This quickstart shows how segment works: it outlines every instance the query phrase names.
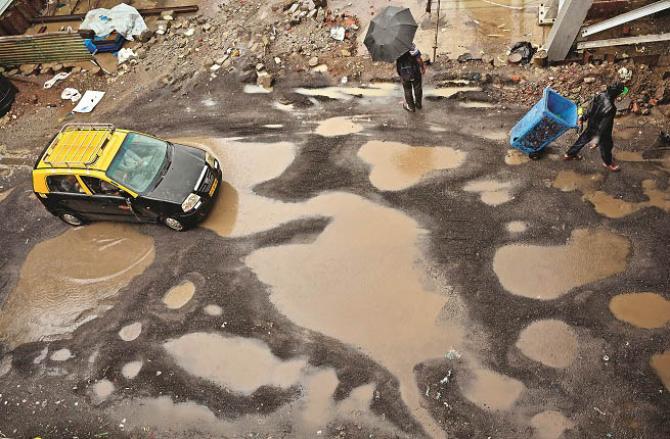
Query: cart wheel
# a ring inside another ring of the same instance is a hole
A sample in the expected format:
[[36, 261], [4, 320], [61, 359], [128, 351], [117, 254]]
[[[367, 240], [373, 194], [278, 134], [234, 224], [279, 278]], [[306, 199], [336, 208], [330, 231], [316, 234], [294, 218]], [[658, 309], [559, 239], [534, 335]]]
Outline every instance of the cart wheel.
[[533, 152], [529, 154], [529, 158], [532, 160], [538, 160], [541, 158], [542, 154], [541, 152]]

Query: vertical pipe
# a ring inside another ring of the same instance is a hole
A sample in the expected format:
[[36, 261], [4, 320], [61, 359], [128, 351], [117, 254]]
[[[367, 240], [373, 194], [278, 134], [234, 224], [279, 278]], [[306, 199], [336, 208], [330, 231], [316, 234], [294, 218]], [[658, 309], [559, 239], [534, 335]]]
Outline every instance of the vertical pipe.
[[440, 20], [440, 12], [441, 0], [437, 0], [437, 19], [436, 24], [435, 37], [433, 49], [433, 57], [432, 62], [436, 62], [437, 51], [438, 45], [438, 39]]

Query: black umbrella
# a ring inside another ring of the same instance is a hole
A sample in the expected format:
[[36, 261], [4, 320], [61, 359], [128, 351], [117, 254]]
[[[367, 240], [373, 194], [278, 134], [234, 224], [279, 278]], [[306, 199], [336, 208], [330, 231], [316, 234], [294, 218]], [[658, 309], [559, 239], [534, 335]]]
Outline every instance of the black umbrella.
[[387, 6], [376, 15], [370, 23], [364, 42], [374, 61], [380, 61], [393, 62], [410, 49], [416, 31], [418, 27], [409, 9], [395, 6]]

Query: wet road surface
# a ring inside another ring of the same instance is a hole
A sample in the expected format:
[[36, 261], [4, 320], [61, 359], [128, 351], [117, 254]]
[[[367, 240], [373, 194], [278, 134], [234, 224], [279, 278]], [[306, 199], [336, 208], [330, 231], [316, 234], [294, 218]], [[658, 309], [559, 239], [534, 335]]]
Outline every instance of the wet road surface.
[[[579, 163], [562, 163], [555, 148], [539, 161], [531, 161], [507, 149], [504, 135], [524, 110], [455, 102], [450, 91], [435, 91], [422, 112], [412, 115], [400, 111], [398, 85], [370, 87], [284, 90], [295, 102], [278, 103], [274, 94], [245, 93], [238, 87], [188, 97], [201, 119], [174, 113], [159, 122], [150, 120], [152, 103], [131, 123], [120, 116], [116, 123], [208, 149], [220, 159], [225, 182], [213, 211], [199, 229], [177, 234], [159, 226], [102, 223], [71, 229], [46, 213], [30, 192], [29, 174], [25, 170], [0, 200], [3, 233], [0, 386], [0, 433], [22, 437], [83, 437], [106, 433], [110, 437], [370, 437], [494, 437], [498, 438], [661, 437], [670, 430], [670, 362], [668, 294], [670, 225], [667, 166], [628, 153], [622, 174], [604, 174], [595, 156]], [[242, 109], [218, 125], [223, 100]]]

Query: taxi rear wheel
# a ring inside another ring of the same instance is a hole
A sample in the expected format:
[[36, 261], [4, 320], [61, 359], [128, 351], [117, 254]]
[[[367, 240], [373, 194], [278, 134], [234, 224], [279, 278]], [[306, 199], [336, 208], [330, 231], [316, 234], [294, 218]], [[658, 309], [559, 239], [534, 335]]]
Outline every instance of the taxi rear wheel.
[[60, 215], [60, 219], [64, 222], [71, 226], [76, 227], [85, 224], [85, 221], [76, 215], [71, 213], [64, 213]]
[[170, 217], [163, 219], [163, 223], [169, 228], [175, 231], [181, 232], [181, 231], [185, 230], [185, 225], [184, 227], [183, 223], [176, 219], [171, 217]]

